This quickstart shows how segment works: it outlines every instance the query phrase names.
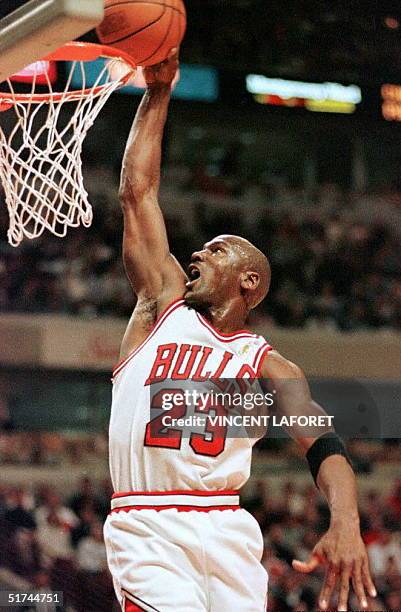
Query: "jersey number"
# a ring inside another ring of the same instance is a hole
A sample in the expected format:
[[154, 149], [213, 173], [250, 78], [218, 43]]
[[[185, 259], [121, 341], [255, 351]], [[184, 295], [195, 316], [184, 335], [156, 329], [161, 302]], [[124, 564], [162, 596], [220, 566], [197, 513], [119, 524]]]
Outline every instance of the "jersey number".
[[[184, 393], [179, 390], [168, 391], [162, 390], [155, 394], [152, 399], [151, 409], [163, 411], [146, 425], [145, 440], [145, 446], [151, 446], [179, 450], [181, 446], [184, 427], [169, 426], [164, 422], [167, 415], [169, 423], [179, 419], [185, 419], [188, 408], [184, 401]], [[218, 423], [218, 419], [213, 423], [207, 417], [203, 433], [190, 433], [189, 443], [193, 451], [197, 454], [212, 457], [216, 457], [224, 451], [227, 433], [227, 427]], [[211, 405], [211, 401], [204, 405], [195, 407], [195, 416], [205, 415], [222, 416], [226, 415], [225, 409], [219, 405]], [[163, 409], [163, 404], [166, 393], [172, 406], [169, 410]]]

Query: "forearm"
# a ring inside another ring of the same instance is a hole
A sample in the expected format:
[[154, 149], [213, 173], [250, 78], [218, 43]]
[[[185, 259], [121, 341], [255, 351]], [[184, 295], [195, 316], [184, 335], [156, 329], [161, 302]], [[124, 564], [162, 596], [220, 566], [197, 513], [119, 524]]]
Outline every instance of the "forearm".
[[124, 202], [127, 197], [130, 201], [137, 200], [149, 191], [157, 192], [159, 187], [162, 143], [164, 128], [167, 116], [171, 90], [169, 85], [157, 84], [149, 87], [143, 97], [135, 117], [127, 143], [123, 160], [120, 189], [120, 196]]
[[342, 524], [346, 523], [348, 529], [359, 528], [359, 517], [357, 497], [357, 487], [355, 475], [346, 458], [340, 455], [333, 455], [326, 458], [321, 465], [318, 473], [317, 482], [319, 488], [326, 497], [331, 513], [331, 525]]

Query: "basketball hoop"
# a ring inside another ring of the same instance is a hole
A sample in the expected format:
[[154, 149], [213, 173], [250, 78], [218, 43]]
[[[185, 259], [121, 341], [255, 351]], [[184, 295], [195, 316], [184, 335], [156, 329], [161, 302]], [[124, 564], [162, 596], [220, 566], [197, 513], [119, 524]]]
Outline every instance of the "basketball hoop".
[[[69, 227], [90, 226], [93, 214], [83, 182], [81, 157], [83, 141], [100, 111], [114, 91], [128, 83], [136, 69], [133, 59], [121, 50], [99, 44], [71, 42], [49, 56], [44, 60], [70, 62], [64, 91], [54, 92], [50, 78], [46, 75], [47, 93], [37, 93], [37, 80], [34, 74], [30, 93], [24, 94], [16, 93], [11, 79], [7, 80], [9, 91], [0, 91], [0, 112], [14, 109], [16, 120], [7, 134], [0, 125], [0, 176], [5, 194], [10, 220], [8, 240], [12, 246], [18, 246], [25, 237], [31, 239], [39, 237], [45, 229], [60, 237], [64, 237]], [[88, 62], [103, 60], [96, 65], [97, 72], [94, 82], [89, 85], [85, 67]], [[71, 103], [72, 113], [67, 119], [62, 109], [66, 103]], [[74, 86], [74, 75], [78, 74], [81, 85], [78, 89]]]

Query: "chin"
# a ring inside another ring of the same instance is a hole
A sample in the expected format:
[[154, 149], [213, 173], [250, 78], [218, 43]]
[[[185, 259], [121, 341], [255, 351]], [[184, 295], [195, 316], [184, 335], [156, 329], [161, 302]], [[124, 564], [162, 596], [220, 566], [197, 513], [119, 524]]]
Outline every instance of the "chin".
[[207, 308], [211, 305], [210, 296], [205, 296], [200, 292], [198, 293], [189, 289], [184, 295], [184, 299], [188, 306], [198, 310], [203, 310]]

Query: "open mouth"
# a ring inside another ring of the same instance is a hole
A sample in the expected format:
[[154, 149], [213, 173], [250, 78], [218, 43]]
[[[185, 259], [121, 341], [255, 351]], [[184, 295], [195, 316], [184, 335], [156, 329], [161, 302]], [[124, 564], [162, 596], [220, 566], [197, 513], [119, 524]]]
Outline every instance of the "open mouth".
[[188, 269], [188, 275], [190, 280], [186, 283], [186, 285], [187, 289], [191, 289], [194, 285], [200, 278], [201, 274], [199, 269], [196, 265], [192, 264], [191, 264]]

